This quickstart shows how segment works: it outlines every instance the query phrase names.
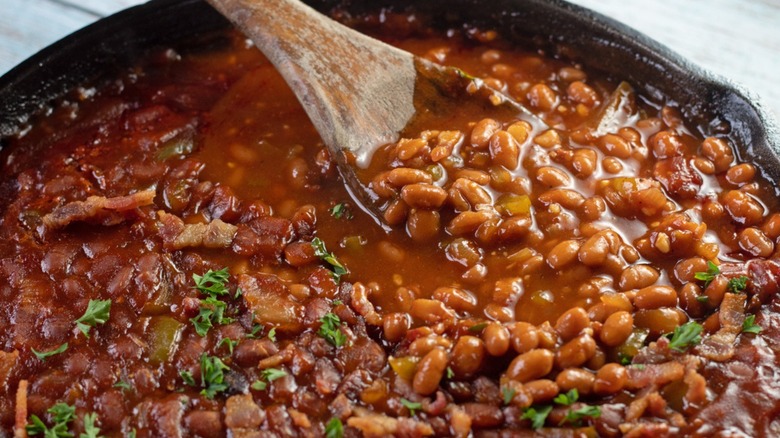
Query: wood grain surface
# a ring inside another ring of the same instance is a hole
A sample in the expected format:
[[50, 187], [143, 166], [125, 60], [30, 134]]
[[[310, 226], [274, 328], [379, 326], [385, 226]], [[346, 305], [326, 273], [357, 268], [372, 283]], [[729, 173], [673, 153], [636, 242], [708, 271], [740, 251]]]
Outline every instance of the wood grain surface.
[[[571, 0], [572, 2], [595, 10], [633, 27], [666, 45], [699, 65], [734, 81], [744, 84], [778, 115], [780, 115], [780, 51], [780, 0]], [[143, 2], [138, 0], [2, 0], [0, 11], [0, 74], [5, 72], [38, 50], [101, 17]]]

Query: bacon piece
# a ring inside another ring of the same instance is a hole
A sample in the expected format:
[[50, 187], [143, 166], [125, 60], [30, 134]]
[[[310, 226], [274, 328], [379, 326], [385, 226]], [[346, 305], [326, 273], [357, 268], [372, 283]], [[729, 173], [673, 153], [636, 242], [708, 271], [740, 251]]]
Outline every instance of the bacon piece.
[[245, 394], [241, 395], [235, 395], [228, 398], [225, 405], [225, 423], [232, 436], [243, 436], [250, 435], [250, 432], [258, 429], [265, 419], [265, 413], [254, 401], [251, 394]]
[[26, 429], [28, 413], [27, 410], [27, 404], [28, 380], [21, 380], [19, 383], [16, 395], [15, 417], [14, 438], [27, 438], [27, 434]]
[[57, 207], [41, 219], [47, 229], [51, 230], [64, 228], [71, 223], [82, 221], [101, 221], [105, 219], [114, 219], [111, 213], [124, 213], [153, 203], [155, 195], [155, 190], [147, 190], [128, 195], [110, 198], [99, 196], [91, 196], [83, 201], [74, 201]]
[[654, 176], [664, 187], [671, 195], [684, 199], [690, 199], [695, 197], [700, 191], [702, 182], [702, 177], [693, 167], [690, 163], [690, 159], [678, 156], [673, 158], [662, 160], [656, 163], [654, 170]]
[[646, 364], [638, 366], [635, 365], [627, 367], [628, 378], [626, 386], [629, 389], [638, 389], [647, 387], [653, 385], [659, 387], [671, 382], [679, 380], [684, 377], [685, 369], [684, 365], [679, 362], [673, 361], [657, 364]]
[[385, 415], [373, 413], [364, 409], [355, 409], [356, 416], [347, 419], [347, 425], [358, 429], [367, 438], [375, 438], [391, 436], [407, 436], [411, 437], [430, 436], [435, 434], [431, 426], [409, 418], [393, 418]]
[[234, 225], [226, 223], [217, 218], [207, 224], [185, 224], [179, 217], [162, 211], [157, 212], [161, 224], [160, 229], [160, 234], [162, 238], [166, 249], [172, 249], [176, 250], [188, 247], [225, 248], [230, 247], [236, 234], [238, 228]]
[[5, 352], [0, 349], [0, 394], [4, 394], [6, 390], [7, 386], [8, 379], [19, 358], [19, 353], [16, 349], [12, 352]]
[[720, 306], [719, 315], [720, 329], [715, 334], [705, 337], [702, 343], [695, 350], [698, 354], [708, 359], [719, 362], [723, 362], [733, 358], [735, 351], [735, 341], [742, 330], [742, 326], [745, 319], [745, 309], [747, 297], [745, 294], [726, 293]]

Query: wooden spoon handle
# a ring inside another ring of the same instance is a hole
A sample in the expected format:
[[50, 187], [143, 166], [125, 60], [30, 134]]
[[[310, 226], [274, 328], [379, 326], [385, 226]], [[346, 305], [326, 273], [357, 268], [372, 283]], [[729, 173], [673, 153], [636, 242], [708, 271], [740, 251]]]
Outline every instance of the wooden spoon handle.
[[[326, 17], [296, 0], [207, 0], [247, 35], [276, 67], [296, 94], [326, 144], [337, 160], [342, 161], [341, 149], [347, 149], [355, 155], [358, 163], [366, 165], [376, 146], [396, 141], [399, 133], [415, 113], [413, 102], [416, 73], [412, 55], [361, 34]], [[392, 102], [383, 96], [393, 96]]]

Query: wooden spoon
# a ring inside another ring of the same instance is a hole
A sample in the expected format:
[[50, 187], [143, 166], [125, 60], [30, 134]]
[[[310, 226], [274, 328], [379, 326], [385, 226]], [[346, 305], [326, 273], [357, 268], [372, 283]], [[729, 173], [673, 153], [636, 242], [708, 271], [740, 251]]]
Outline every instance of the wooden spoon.
[[298, 98], [338, 165], [351, 193], [377, 218], [381, 218], [375, 195], [357, 176], [356, 167], [367, 168], [373, 154], [380, 146], [397, 141], [405, 131], [415, 136], [421, 130], [417, 127], [425, 122], [430, 126], [432, 117], [454, 112], [469, 111], [468, 107], [476, 105], [483, 117], [522, 118], [537, 127], [544, 124], [526, 109], [511, 99], [456, 68], [441, 66], [362, 34], [330, 19], [296, 0], [207, 0], [251, 39], [279, 71]]

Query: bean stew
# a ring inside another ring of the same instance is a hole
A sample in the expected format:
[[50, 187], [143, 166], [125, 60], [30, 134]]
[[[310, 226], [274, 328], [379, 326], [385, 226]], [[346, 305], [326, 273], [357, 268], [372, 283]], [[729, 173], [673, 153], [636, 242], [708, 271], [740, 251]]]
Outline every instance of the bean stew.
[[424, 15], [387, 10], [372, 15], [334, 14], [353, 27], [436, 62], [453, 65], [529, 107], [545, 126], [521, 116], [499, 120], [463, 110], [381, 148], [359, 176], [381, 205], [383, 226], [351, 199], [330, 156], [290, 90], [268, 61], [239, 33], [227, 30], [175, 48], [154, 49], [116, 77], [77, 88], [17, 133], [2, 139], [0, 194], [0, 436], [92, 437], [439, 436], [629, 436], [777, 436], [780, 432], [780, 346], [780, 265], [775, 247], [780, 236], [780, 210], [771, 184], [754, 164], [744, 160], [722, 126], [716, 136], [692, 128], [673, 99], [644, 96], [632, 84], [531, 47], [517, 47], [489, 28], [437, 29]]

